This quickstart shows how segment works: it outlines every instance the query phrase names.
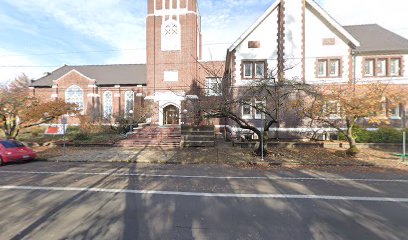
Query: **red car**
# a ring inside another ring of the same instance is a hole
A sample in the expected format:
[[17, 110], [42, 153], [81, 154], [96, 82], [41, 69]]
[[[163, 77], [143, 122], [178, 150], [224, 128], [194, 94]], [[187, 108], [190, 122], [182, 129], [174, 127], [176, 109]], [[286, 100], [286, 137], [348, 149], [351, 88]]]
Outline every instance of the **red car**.
[[0, 140], [0, 165], [11, 162], [20, 161], [24, 161], [33, 160], [37, 157], [37, 153], [20, 142], [13, 140]]

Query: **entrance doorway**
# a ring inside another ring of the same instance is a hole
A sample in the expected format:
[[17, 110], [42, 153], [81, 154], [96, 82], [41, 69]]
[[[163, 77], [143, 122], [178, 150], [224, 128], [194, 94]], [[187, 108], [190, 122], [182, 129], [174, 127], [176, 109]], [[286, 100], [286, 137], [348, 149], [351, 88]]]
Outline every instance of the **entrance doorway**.
[[176, 106], [172, 105], [169, 105], [163, 109], [164, 121], [164, 125], [178, 125], [180, 120], [179, 117], [179, 110]]

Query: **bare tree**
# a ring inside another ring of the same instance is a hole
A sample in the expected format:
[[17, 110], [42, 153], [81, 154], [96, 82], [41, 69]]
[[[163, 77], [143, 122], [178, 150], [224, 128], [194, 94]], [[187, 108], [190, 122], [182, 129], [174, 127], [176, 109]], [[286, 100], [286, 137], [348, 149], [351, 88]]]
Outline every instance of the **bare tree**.
[[[267, 155], [267, 144], [270, 139], [269, 134], [269, 129], [273, 126], [279, 127], [283, 119], [284, 112], [292, 111], [298, 96], [307, 86], [296, 79], [282, 79], [278, 80], [278, 75], [276, 71], [272, 71], [265, 77], [248, 81], [247, 85], [238, 87], [231, 84], [230, 74], [226, 73], [221, 77], [209, 67], [206, 67], [207, 74], [217, 79], [217, 83], [210, 86], [205, 86], [207, 91], [212, 93], [211, 96], [203, 97], [197, 102], [200, 110], [206, 117], [213, 118], [227, 118], [233, 121], [242, 129], [250, 130], [257, 135], [258, 139], [263, 139], [264, 145], [263, 150], [260, 144], [255, 151], [256, 155], [261, 155], [263, 151]], [[242, 113], [242, 109], [251, 111], [255, 111], [259, 115], [263, 115], [265, 120], [261, 129], [258, 128], [252, 119], [245, 118]]]

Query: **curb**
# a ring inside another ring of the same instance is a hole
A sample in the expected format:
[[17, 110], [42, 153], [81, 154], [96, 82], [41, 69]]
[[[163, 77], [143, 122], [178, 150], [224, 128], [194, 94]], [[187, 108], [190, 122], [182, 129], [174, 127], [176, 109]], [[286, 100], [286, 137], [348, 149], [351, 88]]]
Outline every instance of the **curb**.
[[378, 167], [374, 164], [334, 164], [336, 163], [330, 164], [316, 164], [310, 163], [312, 164], [302, 163], [287, 163], [267, 162], [261, 162], [257, 161], [259, 162], [251, 162], [247, 163], [247, 165], [260, 166], [270, 166], [287, 167], [292, 166], [290, 167], [297, 166], [313, 166], [330, 167], [332, 166], [335, 167]]
[[[91, 143], [87, 144], [81, 143], [75, 144], [77, 143], [66, 143], [65, 147], [114, 147], [115, 143]], [[63, 147], [63, 144], [61, 143], [57, 143], [56, 146], [61, 147]]]
[[[373, 164], [317, 164], [295, 163], [288, 163], [266, 162], [242, 162], [242, 161], [234, 163], [205, 163], [193, 162], [171, 161], [151, 161], [129, 160], [122, 160], [102, 161], [80, 160], [57, 160], [41, 159], [37, 159], [36, 162], [56, 162], [71, 163], [69, 162], [76, 163], [130, 163], [149, 164], [153, 164], [176, 165], [189, 165], [212, 164], [223, 165], [225, 164], [235, 166], [240, 166], [244, 165], [249, 166], [275, 167], [294, 167], [298, 166], [299, 167], [303, 166], [324, 167], [380, 167], [382, 166], [377, 166]], [[403, 163], [408, 165], [408, 162]]]

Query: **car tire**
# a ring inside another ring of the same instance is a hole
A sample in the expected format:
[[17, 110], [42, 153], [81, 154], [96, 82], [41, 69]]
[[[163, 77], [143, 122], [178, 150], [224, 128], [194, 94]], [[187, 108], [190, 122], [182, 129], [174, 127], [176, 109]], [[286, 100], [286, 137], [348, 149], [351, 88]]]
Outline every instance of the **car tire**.
[[2, 157], [0, 155], [0, 166], [4, 165], [4, 163]]

